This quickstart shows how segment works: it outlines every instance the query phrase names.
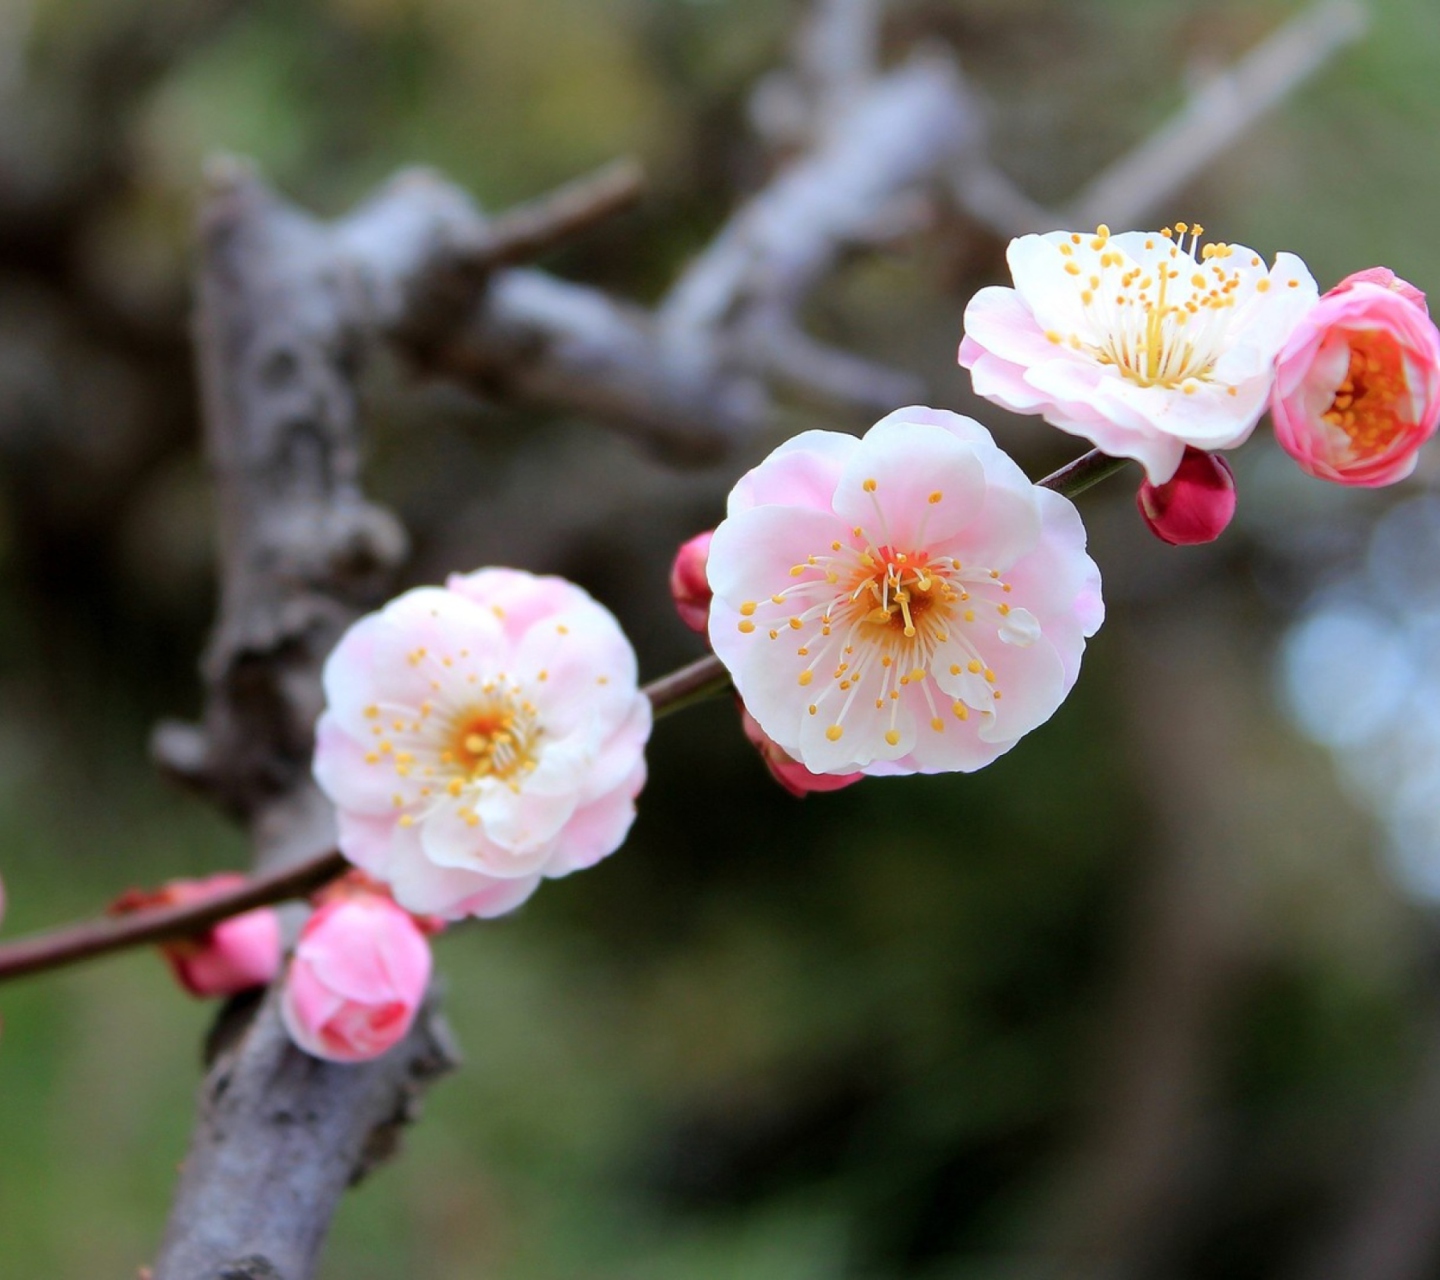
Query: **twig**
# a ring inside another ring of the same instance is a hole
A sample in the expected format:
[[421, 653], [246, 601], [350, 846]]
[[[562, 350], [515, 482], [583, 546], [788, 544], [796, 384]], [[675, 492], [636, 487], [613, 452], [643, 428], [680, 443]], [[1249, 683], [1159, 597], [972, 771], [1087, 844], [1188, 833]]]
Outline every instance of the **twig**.
[[1071, 201], [1064, 225], [1084, 227], [1104, 222], [1117, 226], [1136, 226], [1201, 173], [1261, 117], [1284, 100], [1341, 49], [1359, 39], [1368, 24], [1366, 10], [1355, 0], [1322, 0], [1291, 19], [1234, 64], [1201, 87], [1174, 117], [1108, 168]]
[[514, 207], [489, 222], [475, 251], [476, 263], [488, 269], [532, 261], [638, 202], [644, 190], [644, 173], [637, 160], [623, 159], [563, 186], [537, 200]]
[[336, 851], [331, 851], [293, 867], [248, 879], [244, 884], [194, 903], [137, 910], [120, 916], [105, 916], [9, 942], [0, 947], [0, 983], [55, 969], [122, 950], [198, 935], [226, 918], [257, 908], [305, 896], [342, 873], [351, 865]]
[[[305, 896], [344, 873], [351, 865], [339, 851], [330, 850], [283, 870], [249, 878], [244, 884], [191, 904], [139, 909], [118, 917], [105, 916], [46, 931], [0, 945], [0, 983], [53, 970], [128, 949], [198, 935], [223, 920], [246, 911]], [[722, 692], [729, 684], [729, 675], [714, 657], [703, 658], [643, 686], [657, 717], [668, 715]]]
[[1036, 482], [1037, 486], [1051, 489], [1072, 499], [1112, 475], [1116, 474], [1129, 464], [1129, 459], [1106, 455], [1098, 449], [1094, 449]]

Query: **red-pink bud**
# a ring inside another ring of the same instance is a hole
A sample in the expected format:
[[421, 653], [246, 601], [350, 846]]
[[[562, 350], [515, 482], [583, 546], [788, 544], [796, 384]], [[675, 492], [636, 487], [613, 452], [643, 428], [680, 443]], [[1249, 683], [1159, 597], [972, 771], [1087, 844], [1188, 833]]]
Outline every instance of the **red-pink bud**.
[[1173, 545], [1191, 545], [1215, 541], [1229, 524], [1235, 512], [1237, 499], [1234, 479], [1230, 466], [1222, 457], [1187, 446], [1180, 465], [1172, 479], [1159, 486], [1143, 480], [1137, 495], [1137, 506], [1146, 524], [1158, 538]]
[[388, 897], [374, 893], [350, 891], [330, 897], [313, 913], [302, 931], [283, 984], [280, 1011], [286, 1028], [297, 1046], [314, 1056], [336, 1062], [364, 1061], [381, 1055], [405, 1036], [424, 997], [431, 971], [431, 954], [424, 934], [413, 918]]
[[670, 577], [670, 588], [680, 618], [690, 629], [702, 635], [706, 633], [712, 592], [706, 574], [706, 565], [713, 531], [707, 531], [693, 537], [681, 546], [675, 558]]
[[[227, 996], [269, 983], [280, 969], [281, 941], [278, 917], [272, 908], [262, 907], [224, 919], [196, 936], [160, 943], [159, 950], [179, 983], [191, 994], [201, 998]], [[246, 877], [235, 873], [221, 873], [199, 880], [173, 880], [155, 890], [130, 890], [110, 907], [111, 914], [124, 914], [132, 910], [197, 903], [246, 884]]]
[[792, 795], [801, 798], [812, 792], [828, 792], [841, 789], [861, 780], [865, 775], [859, 772], [833, 775], [813, 773], [789, 754], [765, 734], [753, 717], [741, 706], [742, 728], [747, 738], [757, 749], [768, 770], [777, 783]]

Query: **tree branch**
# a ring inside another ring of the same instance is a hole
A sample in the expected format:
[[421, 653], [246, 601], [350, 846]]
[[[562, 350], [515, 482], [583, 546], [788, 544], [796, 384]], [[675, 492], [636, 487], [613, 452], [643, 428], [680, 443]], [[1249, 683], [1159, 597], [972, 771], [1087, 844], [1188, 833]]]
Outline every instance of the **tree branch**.
[[[200, 934], [223, 920], [249, 910], [307, 896], [350, 869], [351, 864], [337, 850], [329, 850], [281, 870], [251, 877], [245, 883], [190, 904], [137, 909], [118, 917], [109, 915], [46, 931], [0, 945], [0, 983], [53, 970], [120, 951]], [[729, 676], [714, 658], [703, 658], [643, 686], [657, 719], [722, 692], [729, 684]]]
[[1084, 228], [1103, 222], [1122, 227], [1137, 226], [1190, 183], [1261, 118], [1290, 95], [1343, 48], [1361, 38], [1367, 26], [1367, 11], [1355, 0], [1321, 0], [1284, 24], [1227, 70], [1213, 77], [1194, 93], [1178, 113], [1103, 172], [1070, 203], [1064, 224]]

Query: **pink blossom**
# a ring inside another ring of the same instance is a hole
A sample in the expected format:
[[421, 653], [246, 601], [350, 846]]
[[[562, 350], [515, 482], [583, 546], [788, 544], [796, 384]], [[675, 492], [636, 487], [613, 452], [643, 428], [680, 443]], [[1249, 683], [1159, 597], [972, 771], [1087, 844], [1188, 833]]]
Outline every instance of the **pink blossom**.
[[[278, 916], [272, 908], [262, 907], [223, 920], [197, 936], [162, 943], [158, 949], [180, 984], [191, 994], [202, 998], [232, 995], [271, 982], [280, 968], [281, 942]], [[109, 908], [113, 915], [141, 909], [197, 903], [246, 884], [245, 876], [234, 873], [221, 873], [199, 880], [173, 880], [155, 890], [130, 890]]]
[[778, 784], [793, 796], [801, 799], [811, 792], [829, 792], [847, 787], [861, 780], [865, 775], [860, 772], [841, 774], [814, 774], [767, 736], [755, 720], [741, 705], [742, 728], [746, 737], [757, 750], [770, 774]]
[[673, 564], [670, 579], [670, 587], [676, 608], [683, 622], [692, 630], [703, 635], [707, 627], [711, 592], [706, 575], [706, 561], [713, 531], [706, 531], [690, 539], [680, 547]]
[[635, 654], [612, 615], [582, 590], [566, 581], [500, 568], [451, 577], [445, 588], [417, 588], [356, 623], [342, 638], [323, 671], [328, 706], [318, 725], [314, 775], [337, 808], [339, 847], [350, 860], [390, 887], [401, 906], [449, 918], [500, 915], [523, 903], [544, 879], [590, 866], [620, 846], [635, 816], [634, 800], [646, 779], [643, 752], [651, 726], [651, 705], [637, 686]]
[[1402, 480], [1415, 469], [1419, 447], [1434, 434], [1440, 419], [1440, 336], [1424, 308], [1424, 295], [1382, 267], [1352, 275], [1326, 294], [1301, 322], [1279, 355], [1271, 409], [1277, 440], [1307, 474], [1342, 484], [1375, 488]]
[[1190, 545], [1208, 543], [1218, 538], [1233, 518], [1237, 503], [1234, 477], [1229, 464], [1220, 456], [1187, 447], [1181, 463], [1173, 478], [1160, 486], [1143, 481], [1137, 494], [1137, 506], [1146, 525], [1161, 540], [1174, 545]]
[[711, 643], [761, 730], [783, 751], [815, 774], [888, 774], [977, 769], [1052, 715], [1077, 678], [1084, 642], [1103, 620], [1098, 570], [1085, 551], [1085, 531], [1071, 501], [1032, 484], [978, 423], [948, 412], [913, 406], [888, 415], [862, 438], [811, 430], [782, 445], [735, 486], [709, 556]]
[[363, 1061], [382, 1054], [405, 1036], [425, 995], [431, 971], [431, 953], [423, 932], [410, 915], [383, 894], [352, 890], [326, 900], [311, 916], [301, 933], [282, 987], [280, 1010], [286, 1030], [297, 1045], [314, 1056], [337, 1062]]
[[1282, 252], [1269, 270], [1254, 251], [1237, 245], [1199, 243], [1200, 228], [1180, 223], [1175, 231], [1111, 233], [1103, 225], [1092, 237], [1064, 231], [1013, 240], [1007, 253], [1015, 288], [982, 288], [967, 306], [959, 362], [971, 371], [975, 392], [1015, 412], [1040, 415], [1057, 428], [1085, 438], [1107, 453], [1140, 460], [1154, 484], [1171, 479], [1187, 445], [1208, 451], [1242, 444], [1263, 413], [1274, 377], [1273, 359], [1318, 294], [1313, 279], [1301, 259]]

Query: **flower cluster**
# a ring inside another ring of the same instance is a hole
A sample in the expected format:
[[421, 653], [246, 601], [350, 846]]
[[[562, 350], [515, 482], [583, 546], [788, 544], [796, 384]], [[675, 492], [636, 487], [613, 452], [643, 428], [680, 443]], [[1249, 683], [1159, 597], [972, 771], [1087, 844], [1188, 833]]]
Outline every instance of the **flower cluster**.
[[591, 865], [620, 846], [634, 818], [634, 800], [645, 780], [644, 748], [651, 726], [650, 703], [638, 689], [634, 652], [612, 615], [574, 584], [501, 568], [452, 577], [444, 588], [413, 589], [350, 628], [323, 671], [328, 706], [318, 725], [314, 775], [337, 808], [340, 849], [350, 860], [389, 887], [402, 907], [449, 918], [500, 915], [528, 899], [544, 877], [558, 877]]
[[1087, 554], [1079, 514], [1067, 499], [1033, 485], [980, 424], [952, 413], [912, 406], [881, 419], [862, 439], [826, 431], [809, 431], [781, 446], [736, 485], [711, 544], [707, 566], [711, 588], [710, 639], [749, 711], [769, 739], [812, 772], [890, 774], [977, 769], [1052, 715], [1078, 675], [1081, 652], [1103, 617], [1098, 570]]
[[1258, 254], [1239, 246], [1200, 242], [1201, 228], [1180, 223], [1158, 232], [1058, 232], [1015, 239], [1007, 252], [1015, 287], [982, 289], [969, 303], [959, 355], [978, 393], [1016, 412], [1033, 413], [1114, 455], [1138, 459], [1148, 474], [1137, 498], [1142, 516], [1158, 537], [1173, 543], [1209, 542], [1225, 527], [1234, 511], [1234, 484], [1227, 466], [1206, 455], [1244, 442], [1268, 404], [1279, 444], [1310, 475], [1351, 486], [1391, 485], [1414, 471], [1418, 449], [1440, 426], [1440, 333], [1428, 316], [1424, 294], [1383, 267], [1356, 272], [1322, 297], [1301, 260], [1282, 253], [1268, 269]]

